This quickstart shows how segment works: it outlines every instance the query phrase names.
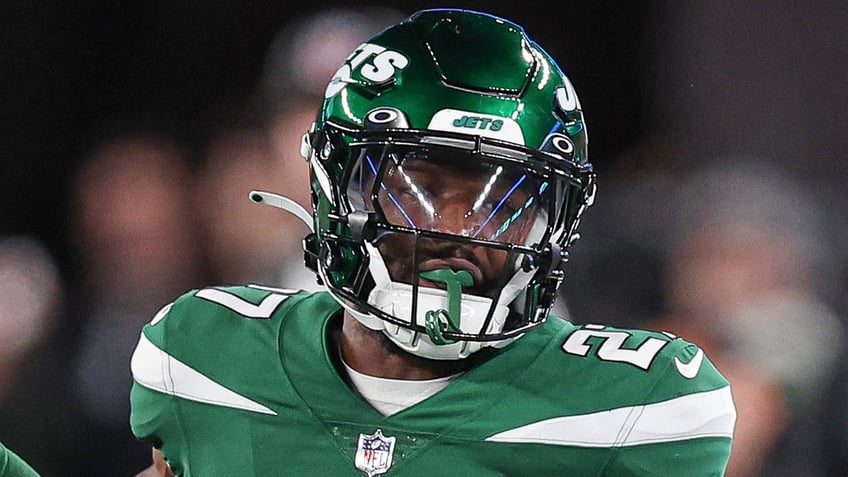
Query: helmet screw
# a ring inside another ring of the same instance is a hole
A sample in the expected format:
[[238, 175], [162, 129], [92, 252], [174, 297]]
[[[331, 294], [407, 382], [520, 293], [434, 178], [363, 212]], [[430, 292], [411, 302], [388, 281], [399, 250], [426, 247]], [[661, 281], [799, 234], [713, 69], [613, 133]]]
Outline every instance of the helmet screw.
[[322, 160], [326, 160], [329, 158], [333, 148], [332, 145], [329, 140], [327, 141], [326, 141], [321, 151], [321, 155], [320, 155]]
[[532, 256], [528, 255], [526, 255], [522, 258], [521, 265], [521, 269], [523, 272], [527, 272], [531, 271], [534, 267], [535, 265], [535, 261]]

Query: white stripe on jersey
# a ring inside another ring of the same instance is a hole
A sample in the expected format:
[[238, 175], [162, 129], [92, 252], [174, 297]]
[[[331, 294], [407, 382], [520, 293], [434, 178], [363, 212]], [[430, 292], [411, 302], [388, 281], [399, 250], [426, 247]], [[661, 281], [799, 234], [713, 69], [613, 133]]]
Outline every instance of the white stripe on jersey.
[[732, 437], [736, 416], [729, 385], [715, 390], [691, 394], [665, 401], [646, 405], [625, 407], [587, 414], [552, 418], [505, 431], [488, 437], [486, 441], [520, 443], [535, 443], [582, 447], [618, 447], [680, 441], [706, 437]]
[[225, 387], [176, 359], [157, 347], [142, 333], [138, 344], [133, 354], [131, 362], [131, 368], [134, 379], [137, 383], [150, 389], [189, 400], [219, 406], [228, 407], [276, 416], [276, 412]]
[[289, 297], [289, 295], [276, 293], [269, 294], [257, 305], [246, 301], [242, 298], [231, 293], [213, 288], [206, 288], [197, 292], [195, 296], [228, 308], [241, 315], [250, 318], [265, 319], [269, 318], [280, 304]]

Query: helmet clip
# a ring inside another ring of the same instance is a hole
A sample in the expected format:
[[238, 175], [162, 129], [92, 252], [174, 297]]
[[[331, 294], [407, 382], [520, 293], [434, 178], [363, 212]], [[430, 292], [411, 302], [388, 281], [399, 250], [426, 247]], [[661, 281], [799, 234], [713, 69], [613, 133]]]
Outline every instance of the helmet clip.
[[361, 210], [357, 210], [346, 215], [345, 220], [351, 232], [351, 237], [354, 241], [362, 243], [365, 240], [372, 240], [376, 234], [376, 229], [374, 225], [373, 214]]

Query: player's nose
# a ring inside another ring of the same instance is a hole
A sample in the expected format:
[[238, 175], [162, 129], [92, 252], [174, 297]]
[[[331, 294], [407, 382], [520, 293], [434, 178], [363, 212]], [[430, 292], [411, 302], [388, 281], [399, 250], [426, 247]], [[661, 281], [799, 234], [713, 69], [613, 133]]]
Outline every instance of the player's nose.
[[465, 204], [457, 203], [455, 204], [450, 204], [440, 209], [437, 216], [436, 221], [437, 228], [442, 232], [462, 236], [470, 236], [475, 232], [471, 228], [469, 217], [473, 214]]

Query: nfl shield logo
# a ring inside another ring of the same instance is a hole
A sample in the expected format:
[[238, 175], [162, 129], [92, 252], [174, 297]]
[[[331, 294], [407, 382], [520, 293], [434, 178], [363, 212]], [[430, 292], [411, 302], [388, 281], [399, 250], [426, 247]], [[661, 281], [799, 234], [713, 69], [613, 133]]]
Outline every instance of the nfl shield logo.
[[392, 460], [396, 438], [383, 436], [381, 429], [378, 429], [373, 435], [360, 434], [355, 459], [356, 468], [366, 473], [369, 477], [386, 472], [392, 464]]

